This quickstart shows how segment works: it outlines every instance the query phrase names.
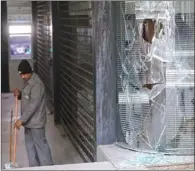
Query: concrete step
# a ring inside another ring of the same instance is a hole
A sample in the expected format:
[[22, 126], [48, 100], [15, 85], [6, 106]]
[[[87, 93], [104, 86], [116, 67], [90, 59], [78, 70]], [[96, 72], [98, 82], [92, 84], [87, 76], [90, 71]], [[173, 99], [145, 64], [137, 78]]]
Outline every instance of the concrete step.
[[96, 162], [94, 163], [87, 163], [75, 164], [59, 165], [47, 166], [33, 167], [29, 167], [13, 169], [11, 170], [118, 170], [109, 162]]

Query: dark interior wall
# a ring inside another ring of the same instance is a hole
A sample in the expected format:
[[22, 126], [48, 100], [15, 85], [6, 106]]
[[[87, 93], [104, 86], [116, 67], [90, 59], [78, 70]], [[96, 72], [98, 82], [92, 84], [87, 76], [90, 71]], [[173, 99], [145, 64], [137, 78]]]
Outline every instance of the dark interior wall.
[[9, 68], [8, 60], [9, 62], [8, 43], [8, 36], [7, 19], [7, 6], [6, 1], [1, 1], [1, 92], [4, 93], [9, 92], [9, 73], [8, 66]]

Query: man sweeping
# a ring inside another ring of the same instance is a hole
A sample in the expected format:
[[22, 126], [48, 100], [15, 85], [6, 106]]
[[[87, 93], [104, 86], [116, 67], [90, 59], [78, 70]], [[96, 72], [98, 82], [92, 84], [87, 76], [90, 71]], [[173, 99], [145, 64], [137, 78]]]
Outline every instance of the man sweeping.
[[14, 89], [14, 95], [18, 97], [18, 99], [21, 99], [21, 115], [20, 119], [17, 120], [14, 126], [14, 127], [18, 129], [22, 126], [24, 127], [25, 141], [25, 142], [27, 153], [29, 164], [30, 167], [39, 166], [53, 165], [53, 163], [50, 149], [45, 136], [46, 115], [45, 94], [45, 90], [44, 85], [40, 78], [39, 79], [38, 75], [33, 72], [31, 67], [27, 60], [22, 60], [18, 67], [18, 70], [19, 74], [24, 81], [24, 86], [22, 90]]

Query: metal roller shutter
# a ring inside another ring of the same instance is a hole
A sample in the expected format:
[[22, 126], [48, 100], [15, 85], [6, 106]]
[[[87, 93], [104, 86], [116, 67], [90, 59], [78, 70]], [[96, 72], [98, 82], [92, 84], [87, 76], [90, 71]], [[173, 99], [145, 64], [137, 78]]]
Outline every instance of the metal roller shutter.
[[51, 2], [49, 1], [37, 1], [35, 5], [36, 6], [36, 10], [33, 11], [36, 12], [36, 52], [34, 56], [36, 64], [36, 72], [40, 77], [44, 83], [46, 88], [47, 93], [51, 96], [52, 94], [52, 88], [51, 71], [52, 65], [51, 61], [52, 53], [51, 48], [52, 50], [51, 37]]
[[93, 81], [93, 75], [92, 52], [92, 36], [91, 17], [92, 13], [91, 8], [91, 2], [65, 2], [61, 1], [59, 4], [59, 36], [60, 34], [59, 43], [59, 57], [60, 61], [59, 63], [60, 77], [59, 75], [60, 83], [59, 91], [60, 97], [59, 107], [60, 113], [60, 119], [62, 123], [73, 143], [86, 162], [94, 161], [95, 155], [95, 151], [96, 147], [95, 145], [94, 118], [95, 112], [94, 114], [93, 89], [94, 88]]

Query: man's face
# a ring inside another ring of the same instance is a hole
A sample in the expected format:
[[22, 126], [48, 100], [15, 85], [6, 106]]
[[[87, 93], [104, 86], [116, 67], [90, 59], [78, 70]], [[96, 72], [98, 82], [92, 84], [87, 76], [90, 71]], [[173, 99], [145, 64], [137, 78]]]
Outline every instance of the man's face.
[[30, 78], [31, 74], [20, 74], [21, 78], [25, 81], [26, 81]]

